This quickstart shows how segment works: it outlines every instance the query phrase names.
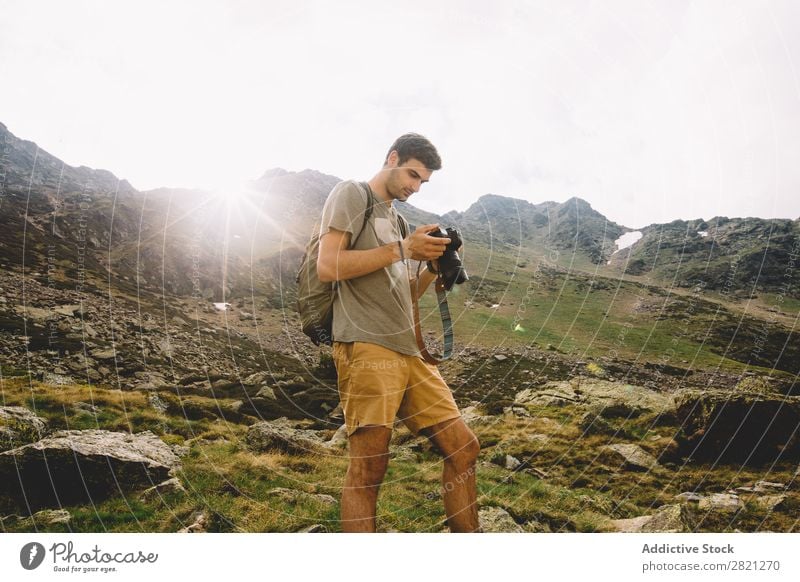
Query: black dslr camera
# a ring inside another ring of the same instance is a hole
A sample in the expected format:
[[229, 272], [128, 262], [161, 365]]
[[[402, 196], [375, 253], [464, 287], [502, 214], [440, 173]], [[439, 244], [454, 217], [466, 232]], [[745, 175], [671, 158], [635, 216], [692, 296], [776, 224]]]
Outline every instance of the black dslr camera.
[[[439, 271], [442, 276], [445, 290], [450, 291], [454, 284], [462, 284], [468, 280], [468, 276], [464, 268], [457, 250], [462, 246], [462, 240], [457, 229], [453, 227], [447, 227], [449, 228], [432, 231], [428, 235], [443, 238], [449, 238], [450, 240], [443, 255], [438, 260]], [[433, 270], [430, 260], [427, 265]]]

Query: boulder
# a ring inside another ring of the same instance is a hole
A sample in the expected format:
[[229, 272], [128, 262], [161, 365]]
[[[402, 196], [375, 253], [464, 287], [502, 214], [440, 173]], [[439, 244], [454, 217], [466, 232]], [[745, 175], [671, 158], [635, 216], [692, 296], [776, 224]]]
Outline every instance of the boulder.
[[98, 430], [67, 430], [55, 433], [34, 443], [0, 453], [0, 474], [13, 477], [0, 480], [0, 505], [23, 507], [26, 503], [34, 508], [64, 505], [102, 499], [114, 494], [145, 487], [165, 481], [179, 464], [179, 460], [170, 447], [149, 431], [136, 434]]
[[34, 442], [44, 437], [47, 425], [45, 420], [39, 417], [25, 407], [11, 406], [7, 407], [0, 407], [0, 452]]
[[800, 423], [800, 397], [785, 397], [764, 395], [754, 392], [739, 393], [699, 391], [686, 390], [675, 395], [676, 416], [681, 429], [677, 437], [680, 454], [701, 461], [757, 465], [781, 459], [800, 459], [800, 431], [795, 430]]

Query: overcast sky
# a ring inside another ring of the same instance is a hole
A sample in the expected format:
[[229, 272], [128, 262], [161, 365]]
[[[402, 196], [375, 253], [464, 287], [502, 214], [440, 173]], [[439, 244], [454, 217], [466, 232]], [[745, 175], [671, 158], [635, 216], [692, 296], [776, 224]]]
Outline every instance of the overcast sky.
[[389, 144], [401, 133], [414, 130], [430, 137], [440, 150], [445, 167], [409, 202], [431, 211], [464, 210], [482, 194], [492, 193], [540, 202], [580, 196], [613, 221], [634, 228], [656, 222], [721, 215], [798, 218], [800, 203], [800, 2], [560, 1], [537, 2], [433, 1], [377, 2], [373, 1], [48, 2], [0, 0], [0, 118], [15, 135], [30, 140], [70, 164], [108, 169], [142, 190], [161, 186], [212, 187], [260, 176], [266, 168], [315, 169], [344, 178], [370, 178], [380, 166]]

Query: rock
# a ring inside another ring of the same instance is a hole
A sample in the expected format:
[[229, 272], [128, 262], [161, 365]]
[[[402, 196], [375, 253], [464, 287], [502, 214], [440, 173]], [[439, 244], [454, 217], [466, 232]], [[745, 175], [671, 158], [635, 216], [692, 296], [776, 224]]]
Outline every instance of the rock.
[[207, 531], [208, 523], [208, 516], [203, 512], [197, 512], [192, 516], [193, 522], [192, 524], [184, 528], [180, 529], [177, 533], [204, 533]]
[[694, 492], [683, 492], [675, 496], [676, 499], [686, 502], [690, 502], [697, 503], [704, 497]]
[[346, 425], [341, 425], [337, 430], [333, 436], [326, 444], [327, 447], [334, 448], [343, 448], [347, 446], [348, 442], [346, 427]]
[[757, 507], [767, 511], [771, 511], [780, 510], [788, 497], [784, 494], [779, 494], [777, 495], [766, 495], [757, 498], [753, 501]]
[[75, 316], [76, 314], [80, 312], [81, 306], [78, 304], [72, 304], [68, 305], [63, 305], [52, 308], [54, 312], [63, 315], [71, 317]]
[[114, 349], [106, 349], [104, 350], [93, 350], [91, 353], [92, 357], [101, 360], [113, 360], [116, 356], [118, 352]]
[[263, 384], [268, 381], [271, 377], [269, 373], [265, 372], [256, 372], [245, 378], [242, 382], [245, 386], [257, 386]]
[[763, 395], [753, 392], [740, 393], [687, 390], [675, 395], [675, 414], [681, 429], [677, 436], [681, 454], [699, 461], [758, 465], [778, 459], [792, 459], [800, 457], [800, 431], [795, 430], [800, 423], [800, 397]]
[[297, 531], [297, 533], [328, 533], [328, 528], [321, 524], [313, 524]]
[[611, 521], [617, 531], [625, 533], [684, 533], [692, 531], [690, 514], [685, 505], [666, 505], [658, 509], [653, 515]]
[[716, 493], [701, 499], [698, 505], [698, 509], [718, 512], [735, 512], [745, 506], [738, 495], [727, 493]]
[[18, 475], [18, 479], [0, 479], [0, 495], [20, 504], [26, 501], [33, 507], [45, 507], [61, 504], [81, 503], [103, 499], [124, 490], [131, 490], [161, 482], [170, 477], [170, 472], [178, 467], [179, 460], [170, 447], [149, 431], [136, 434], [98, 430], [68, 430], [57, 432], [34, 443], [0, 453], [0, 475]]
[[654, 456], [647, 453], [637, 445], [633, 444], [615, 444], [604, 447], [618, 454], [624, 458], [626, 468], [637, 470], [651, 470], [661, 468]]
[[496, 361], [500, 362], [504, 361], [508, 359], [507, 356], [506, 356], [502, 354], [496, 354], [493, 356]]
[[61, 509], [57, 510], [46, 509], [35, 513], [31, 516], [18, 521], [16, 526], [25, 529], [35, 529], [39, 527], [50, 525], [67, 524], [71, 521], [71, 514], [66, 510]]
[[485, 533], [520, 533], [524, 531], [522, 527], [514, 521], [512, 517], [507, 511], [500, 507], [490, 506], [479, 509], [479, 521], [481, 529]]
[[246, 441], [252, 450], [261, 452], [273, 449], [292, 454], [326, 453], [327, 449], [324, 442], [316, 431], [296, 428], [290, 426], [287, 419], [283, 418], [273, 421], [262, 421], [251, 426], [246, 435]]
[[140, 499], [145, 502], [152, 500], [152, 499], [166, 494], [178, 492], [186, 493], [186, 490], [178, 478], [174, 477], [147, 489], [141, 494]]
[[25, 407], [11, 406], [7, 407], [0, 407], [0, 452], [37, 441], [43, 437], [46, 431], [47, 423]]
[[325, 494], [316, 494], [308, 493], [303, 491], [286, 488], [276, 488], [267, 492], [268, 496], [278, 497], [283, 501], [293, 505], [299, 502], [306, 502], [310, 501], [330, 506], [334, 506], [339, 503], [333, 496]]
[[49, 309], [39, 308], [26, 305], [15, 306], [14, 310], [17, 314], [25, 318], [42, 324], [48, 320], [57, 318], [57, 314]]
[[271, 400], [277, 400], [277, 398], [272, 387], [265, 386], [260, 389], [256, 395], [256, 397]]
[[505, 468], [509, 470], [514, 471], [522, 465], [521, 461], [515, 457], [511, 455], [506, 455], [505, 460]]
[[500, 418], [481, 414], [475, 406], [469, 406], [461, 410], [461, 415], [464, 422], [471, 427], [489, 424], [493, 424], [499, 421]]
[[169, 407], [169, 405], [155, 392], [150, 392], [148, 395], [148, 401], [151, 407], [157, 411], [161, 413], [166, 413]]

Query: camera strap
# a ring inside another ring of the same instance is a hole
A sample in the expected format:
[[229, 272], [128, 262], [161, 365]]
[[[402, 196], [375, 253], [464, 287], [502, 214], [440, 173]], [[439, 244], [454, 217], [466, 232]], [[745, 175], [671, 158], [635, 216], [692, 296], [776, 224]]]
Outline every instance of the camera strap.
[[417, 343], [420, 353], [424, 361], [433, 365], [437, 365], [441, 362], [447, 360], [452, 356], [453, 340], [453, 334], [452, 323], [447, 300], [443, 277], [441, 273], [438, 274], [435, 282], [436, 297], [442, 322], [444, 338], [444, 352], [440, 360], [431, 355], [426, 346], [421, 330], [417, 292], [419, 276], [419, 271], [418, 273], [416, 286], [411, 288], [415, 334]]

